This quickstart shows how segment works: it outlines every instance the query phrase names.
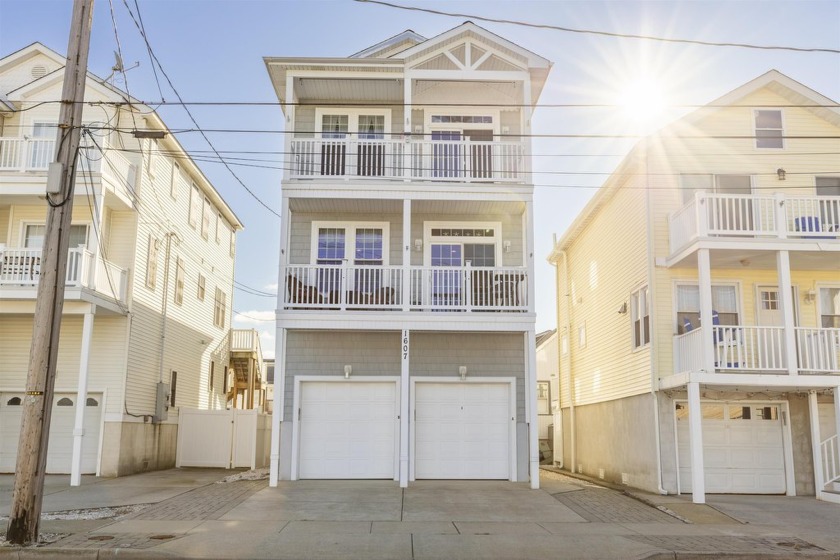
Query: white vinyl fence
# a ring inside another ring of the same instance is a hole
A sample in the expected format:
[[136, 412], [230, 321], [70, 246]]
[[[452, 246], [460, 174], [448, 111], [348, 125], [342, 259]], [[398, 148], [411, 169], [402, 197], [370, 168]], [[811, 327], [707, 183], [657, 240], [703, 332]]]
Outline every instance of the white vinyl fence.
[[247, 467], [253, 469], [267, 466], [270, 446], [270, 415], [260, 413], [256, 410], [202, 410], [181, 408], [179, 412], [179, 424], [177, 444], [176, 467], [203, 467], [230, 468]]

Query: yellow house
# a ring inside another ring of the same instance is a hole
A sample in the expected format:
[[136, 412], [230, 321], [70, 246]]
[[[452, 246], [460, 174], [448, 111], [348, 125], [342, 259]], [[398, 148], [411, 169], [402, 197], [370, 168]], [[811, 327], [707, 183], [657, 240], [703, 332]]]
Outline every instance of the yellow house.
[[568, 470], [662, 493], [692, 493], [694, 502], [703, 503], [707, 492], [806, 495], [840, 503], [838, 440], [840, 412], [840, 134], [838, 104], [777, 71], [770, 71], [638, 143], [554, 247], [549, 259], [556, 267], [563, 450], [555, 450], [555, 461]]
[[[208, 409], [225, 408], [236, 232], [242, 228], [240, 221], [151, 108], [136, 102], [112, 85], [88, 73], [83, 114], [82, 144], [78, 157], [53, 407], [46, 472], [71, 473], [72, 484], [79, 484], [81, 473], [114, 476], [174, 466], [179, 409], [185, 407]], [[47, 210], [45, 199], [48, 167], [54, 157], [65, 57], [36, 42], [0, 59], [0, 409], [0, 472], [14, 472], [28, 364]]]

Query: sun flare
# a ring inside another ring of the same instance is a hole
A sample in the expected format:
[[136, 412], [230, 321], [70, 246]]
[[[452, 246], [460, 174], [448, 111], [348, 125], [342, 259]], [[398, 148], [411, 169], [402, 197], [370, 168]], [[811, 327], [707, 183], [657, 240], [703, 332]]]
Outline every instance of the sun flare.
[[664, 115], [667, 103], [663, 87], [658, 81], [649, 78], [638, 80], [628, 85], [621, 94], [620, 104], [627, 119], [641, 126], [649, 126]]

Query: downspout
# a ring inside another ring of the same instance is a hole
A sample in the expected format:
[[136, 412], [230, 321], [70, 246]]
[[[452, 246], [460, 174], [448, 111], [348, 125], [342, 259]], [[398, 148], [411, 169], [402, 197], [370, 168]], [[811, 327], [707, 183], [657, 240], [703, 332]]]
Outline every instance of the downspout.
[[575, 406], [575, 397], [574, 382], [572, 368], [572, 349], [574, 345], [572, 341], [571, 324], [571, 294], [568, 261], [568, 257], [565, 249], [558, 252], [563, 257], [563, 274], [566, 291], [565, 296], [567, 300], [564, 321], [564, 327], [567, 338], [567, 384], [569, 392], [570, 428], [570, 450], [571, 460], [570, 471], [575, 473], [576, 455], [576, 429]]
[[655, 317], [656, 319], [655, 306], [656, 298], [652, 298], [655, 274], [654, 236], [654, 227], [652, 217], [651, 188], [649, 182], [649, 169], [647, 144], [643, 143], [646, 194], [645, 203], [646, 207], [647, 243], [648, 277], [648, 297], [650, 328], [651, 335], [649, 345], [649, 356], [651, 376], [651, 395], [653, 400], [655, 449], [657, 474], [657, 491], [662, 495], [667, 495], [668, 491], [663, 488], [663, 480], [659, 404], [657, 391], [658, 383], [658, 368], [656, 326]]
[[168, 288], [169, 266], [171, 245], [172, 237], [175, 236], [177, 241], [177, 234], [172, 231], [165, 233], [167, 241], [165, 257], [163, 287], [162, 292], [162, 311], [161, 344], [159, 360], [159, 382], [163, 382], [164, 358], [166, 343], [167, 317], [168, 301]]

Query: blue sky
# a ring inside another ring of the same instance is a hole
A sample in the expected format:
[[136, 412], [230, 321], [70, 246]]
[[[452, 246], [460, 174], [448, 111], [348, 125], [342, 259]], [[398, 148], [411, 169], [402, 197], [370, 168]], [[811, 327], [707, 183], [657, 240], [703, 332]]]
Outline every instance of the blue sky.
[[[266, 56], [347, 56], [408, 28], [429, 38], [463, 22], [465, 18], [425, 14], [352, 1], [239, 1], [137, 0], [151, 45], [182, 97], [188, 101], [276, 102], [262, 58]], [[570, 33], [475, 21], [481, 25], [555, 62], [541, 99], [544, 104], [598, 104], [619, 102], [634, 82], [643, 77], [659, 83], [667, 102], [673, 105], [705, 104], [773, 68], [833, 99], [840, 100], [840, 55], [675, 44]], [[840, 49], [840, 0], [647, 2], [623, 1], [475, 2], [398, 0], [397, 3], [496, 18], [516, 19], [573, 28], [710, 41]], [[561, 235], [632, 144], [632, 140], [534, 139], [535, 169], [538, 331], [556, 324], [553, 269], [545, 262], [554, 234]], [[276, 289], [279, 220], [253, 199], [219, 163], [201, 162], [201, 167], [246, 226], [238, 241], [236, 281], [259, 290], [272, 292]], [[37, 40], [63, 54], [66, 50], [72, 0], [0, 0], [0, 55], [4, 56]], [[203, 106], [192, 110], [202, 128], [268, 130], [276, 133], [243, 134], [215, 133], [209, 136], [218, 150], [283, 151], [281, 110], [276, 106]], [[534, 134], [628, 134], [666, 123], [690, 110], [675, 106], [645, 122], [634, 121], [623, 108], [543, 108], [535, 111]], [[131, 95], [147, 102], [161, 99], [147, 52], [122, 0], [111, 0], [125, 66], [140, 65], [126, 74]], [[89, 69], [103, 78], [110, 73], [116, 42], [108, 0], [95, 0]], [[280, 170], [235, 166], [236, 173], [268, 206], [280, 210]], [[276, 300], [236, 290], [233, 308], [254, 319], [271, 319]], [[235, 317], [235, 326], [262, 330], [265, 353], [273, 353], [273, 322]], [[159, 112], [171, 128], [192, 127], [182, 108], [166, 105]], [[198, 134], [184, 134], [178, 140], [197, 156], [209, 148]], [[161, 79], [164, 100], [173, 101], [177, 98]], [[277, 155], [258, 154], [247, 157], [276, 160]], [[278, 161], [262, 161], [258, 164], [279, 167]]]

